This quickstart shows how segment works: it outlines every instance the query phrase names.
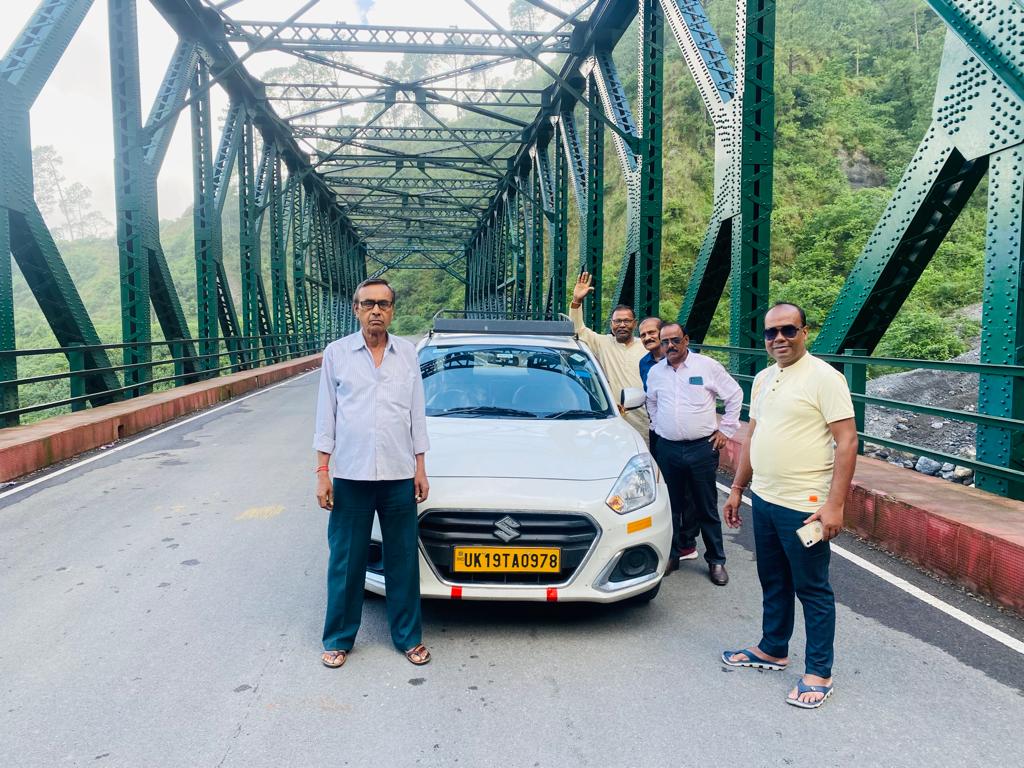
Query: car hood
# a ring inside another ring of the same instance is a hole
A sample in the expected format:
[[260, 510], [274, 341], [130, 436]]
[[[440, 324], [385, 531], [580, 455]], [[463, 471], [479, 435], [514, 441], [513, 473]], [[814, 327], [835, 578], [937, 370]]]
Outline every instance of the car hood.
[[427, 423], [431, 443], [427, 458], [427, 476], [446, 477], [482, 477], [592, 480], [617, 478], [630, 458], [647, 449], [637, 432], [621, 418], [594, 420], [512, 420], [506, 419], [429, 417]]

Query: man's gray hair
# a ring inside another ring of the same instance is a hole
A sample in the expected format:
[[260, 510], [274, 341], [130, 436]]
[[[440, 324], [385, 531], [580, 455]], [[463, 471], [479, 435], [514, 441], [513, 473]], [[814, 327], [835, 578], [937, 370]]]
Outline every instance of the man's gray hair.
[[657, 323], [657, 327], [659, 330], [665, 325], [665, 321], [659, 317], [655, 316], [649, 316], [641, 320], [637, 327], [642, 327], [645, 323], [652, 322], [652, 321]]
[[385, 286], [390, 290], [393, 304], [396, 300], [396, 290], [390, 285], [388, 281], [382, 278], [370, 278], [365, 280], [364, 280], [357, 286], [353, 295], [353, 305], [357, 304], [358, 300], [358, 293], [362, 288], [375, 285], [381, 285]]

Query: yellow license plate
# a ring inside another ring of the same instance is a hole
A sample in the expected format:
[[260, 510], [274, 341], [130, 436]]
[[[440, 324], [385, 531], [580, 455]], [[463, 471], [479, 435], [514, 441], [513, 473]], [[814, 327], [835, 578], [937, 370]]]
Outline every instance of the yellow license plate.
[[524, 547], [455, 547], [453, 570], [457, 572], [491, 572], [540, 573], [559, 572], [561, 568], [560, 561], [560, 549], [547, 547], [528, 548]]

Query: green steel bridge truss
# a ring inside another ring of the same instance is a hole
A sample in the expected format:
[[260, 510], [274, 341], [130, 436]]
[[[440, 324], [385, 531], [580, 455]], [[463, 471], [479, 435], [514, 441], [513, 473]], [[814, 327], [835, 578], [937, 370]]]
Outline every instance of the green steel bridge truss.
[[[91, 6], [93, 0], [44, 0], [0, 64], [0, 162], [7, 171], [0, 187], [0, 247], [8, 247], [62, 347], [84, 345], [82, 384], [93, 405], [150, 391], [151, 307], [165, 339], [178, 341], [184, 378], [214, 375], [218, 338], [225, 339], [237, 366], [286, 355], [353, 329], [348, 297], [360, 280], [396, 269], [439, 269], [464, 283], [466, 310], [544, 317], [566, 310], [571, 226], [575, 224], [579, 266], [593, 274], [599, 298], [605, 281], [614, 280], [613, 301], [633, 305], [639, 315], [656, 314], [659, 307], [665, 46], [678, 44], [715, 131], [713, 210], [679, 314], [695, 342], [703, 341], [721, 296], [730, 295], [731, 348], [759, 351], [769, 285], [774, 115], [775, 0], [736, 0], [735, 55], [727, 55], [699, 0], [588, 0], [569, 13], [540, 0], [527, 0], [558, 22], [545, 31], [507, 30], [473, 0], [464, 0], [480, 17], [479, 29], [390, 27], [302, 21], [316, 0], [307, 0], [284, 20], [241, 20], [227, 14], [234, 2], [150, 0], [180, 38], [153, 105], [142, 113], [136, 0], [109, 0], [117, 233], [120, 260], [124, 385], [118, 379], [33, 198], [29, 110]], [[987, 172], [989, 208], [982, 331], [979, 413], [1006, 419], [1024, 419], [1024, 378], [998, 374], [999, 366], [1021, 366], [1024, 355], [1024, 236], [1024, 5], [1018, 0], [927, 0], [949, 27], [930, 127], [814, 343], [816, 352], [872, 352], [974, 190]], [[186, 109], [192, 118], [197, 335], [193, 340], [161, 248], [156, 183], [174, 126]], [[604, 275], [604, 194], [608, 173], [622, 174], [627, 192], [625, 245], [617, 275]], [[260, 82], [243, 65], [250, 54], [278, 50], [330, 73], [329, 82]], [[364, 52], [453, 57], [451, 69], [411, 79], [354, 66], [347, 54]], [[977, 461], [1024, 471], [1024, 432], [984, 423], [978, 426]], [[545, 88], [460, 87], [458, 78], [517, 61], [528, 61], [551, 78]], [[224, 266], [221, 218], [234, 172], [238, 197], [241, 303], [235, 307]], [[15, 349], [10, 260], [0, 260], [0, 352]], [[611, 53], [629, 29], [638, 36], [637, 93], [627, 93]], [[16, 357], [0, 355], [2, 410], [17, 409]], [[216, 147], [213, 141], [210, 90], [226, 90], [231, 104]], [[980, 474], [979, 487], [1024, 498], [1023, 485], [1005, 476]], [[270, 291], [263, 281], [263, 225], [269, 230]], [[600, 298], [584, 305], [589, 325], [602, 326]], [[754, 373], [756, 356], [735, 355], [736, 373]], [[338, 118], [350, 106], [365, 110], [363, 120]], [[606, 167], [605, 137], [614, 148], [615, 162]]]

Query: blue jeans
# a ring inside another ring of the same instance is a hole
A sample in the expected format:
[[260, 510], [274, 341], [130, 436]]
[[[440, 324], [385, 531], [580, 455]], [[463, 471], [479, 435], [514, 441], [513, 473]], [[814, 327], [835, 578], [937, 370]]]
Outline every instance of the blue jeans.
[[393, 644], [403, 652], [421, 643], [421, 610], [417, 538], [418, 520], [412, 479], [385, 481], [358, 481], [335, 478], [333, 482], [334, 504], [328, 525], [329, 559], [327, 575], [327, 604], [323, 640], [325, 650], [351, 650], [360, 625], [368, 551], [374, 511], [378, 514], [382, 535], [387, 612]]
[[763, 635], [758, 647], [763, 653], [776, 657], [786, 657], [793, 630], [795, 607], [794, 596], [799, 598], [803, 608], [806, 634], [805, 673], [830, 678], [834, 655], [835, 620], [836, 616], [834, 594], [829, 581], [830, 545], [823, 541], [806, 549], [794, 533], [810, 514], [769, 503], [752, 493], [753, 524], [757, 570], [763, 593]]

